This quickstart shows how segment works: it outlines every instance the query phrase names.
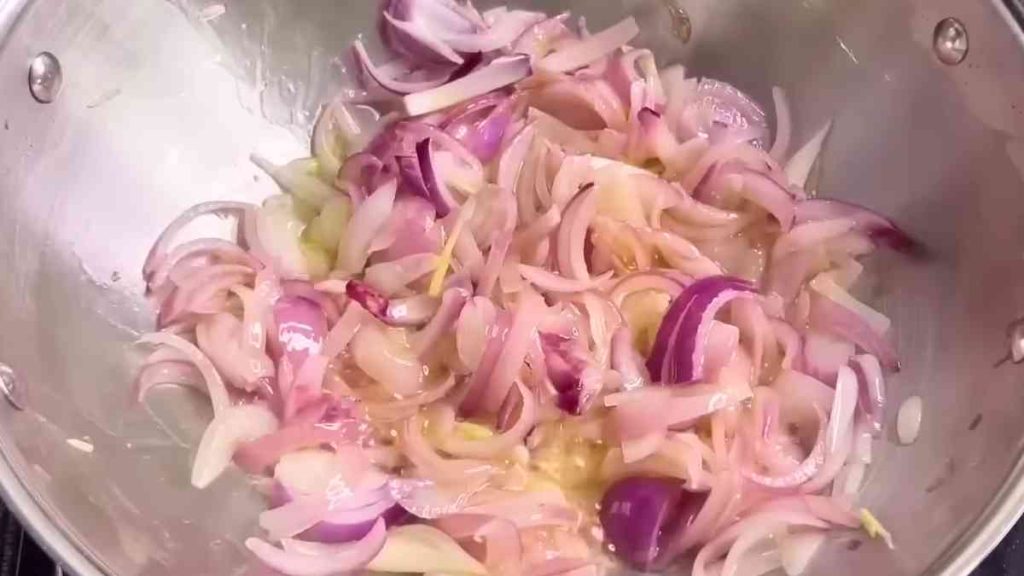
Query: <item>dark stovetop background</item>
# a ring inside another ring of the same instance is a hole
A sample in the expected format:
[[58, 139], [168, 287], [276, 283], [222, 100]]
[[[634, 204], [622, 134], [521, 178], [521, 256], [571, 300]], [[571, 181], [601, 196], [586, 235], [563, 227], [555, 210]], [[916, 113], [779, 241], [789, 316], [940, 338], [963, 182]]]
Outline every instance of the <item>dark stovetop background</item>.
[[[22, 529], [15, 518], [0, 501], [0, 576], [62, 576], [62, 573], [46, 555]], [[1000, 545], [981, 565], [972, 576], [1016, 576], [1024, 574], [1024, 520], [1016, 525]]]

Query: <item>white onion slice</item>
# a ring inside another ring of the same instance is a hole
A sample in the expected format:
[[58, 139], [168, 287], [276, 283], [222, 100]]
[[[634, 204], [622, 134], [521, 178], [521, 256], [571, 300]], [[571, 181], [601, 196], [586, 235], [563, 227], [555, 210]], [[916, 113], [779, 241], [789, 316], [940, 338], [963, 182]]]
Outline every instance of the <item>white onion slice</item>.
[[788, 576], [799, 576], [804, 573], [816, 552], [824, 542], [826, 537], [823, 532], [814, 531], [789, 534], [780, 540], [779, 547], [783, 568]]
[[785, 172], [790, 182], [794, 185], [804, 187], [806, 184], [811, 171], [820, 154], [824, 141], [833, 125], [830, 119], [804, 146], [793, 155], [785, 167]]
[[417, 116], [443, 109], [514, 83], [527, 77], [530, 73], [531, 68], [528, 56], [519, 55], [497, 59], [490, 64], [459, 79], [434, 88], [407, 95], [403, 99], [405, 111], [410, 116]]
[[384, 547], [368, 565], [367, 570], [378, 572], [403, 573], [426, 573], [436, 572], [450, 574], [486, 576], [487, 569], [466, 552], [450, 537], [436, 528], [425, 525], [407, 525], [393, 528], [389, 532]]
[[914, 444], [919, 434], [923, 413], [923, 404], [922, 399], [918, 396], [912, 396], [904, 401], [899, 408], [897, 418], [897, 433], [901, 444], [906, 445]]
[[557, 51], [541, 60], [537, 68], [552, 72], [567, 72], [580, 68], [605, 56], [629, 42], [639, 33], [638, 25], [633, 17], [628, 17], [613, 26]]
[[373, 240], [386, 223], [391, 214], [397, 190], [397, 180], [390, 180], [379, 188], [364, 201], [354, 213], [346, 236], [338, 248], [338, 266], [348, 272], [355, 273], [360, 272], [365, 265], [369, 254], [369, 248]]
[[262, 404], [251, 404], [230, 407], [214, 418], [204, 433], [194, 459], [191, 480], [193, 486], [200, 489], [204, 488], [214, 481], [228, 466], [236, 448], [242, 443], [254, 440], [277, 430], [278, 420], [271, 410]]

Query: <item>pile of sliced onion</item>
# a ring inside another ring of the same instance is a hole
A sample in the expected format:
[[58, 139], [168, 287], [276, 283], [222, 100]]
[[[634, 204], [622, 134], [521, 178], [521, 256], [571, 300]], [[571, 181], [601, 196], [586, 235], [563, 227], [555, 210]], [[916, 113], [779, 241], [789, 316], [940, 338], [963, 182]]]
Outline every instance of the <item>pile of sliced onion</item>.
[[[380, 8], [380, 44], [353, 42], [355, 90], [327, 103], [313, 131], [312, 155], [280, 166], [252, 157], [283, 190], [259, 204], [208, 201], [183, 213], [157, 238], [142, 271], [160, 330], [139, 340], [153, 349], [138, 372], [137, 398], [160, 384], [186, 385], [208, 396], [214, 414], [196, 450], [190, 481], [205, 489], [232, 466], [264, 478], [269, 503], [246, 547], [275, 572], [298, 576], [364, 572], [593, 576], [611, 572], [604, 550], [632, 569], [671, 572], [679, 562], [693, 564], [693, 574], [802, 573], [832, 526], [863, 527], [873, 534], [887, 534], [867, 511], [851, 511], [887, 415], [899, 358], [890, 320], [857, 289], [864, 257], [882, 247], [917, 255], [921, 247], [891, 219], [818, 190], [810, 175], [825, 158], [829, 121], [804, 144], [793, 139], [808, 130], [780, 87], [773, 90], [774, 120], [736, 84], [688, 76], [680, 64], [659, 70], [652, 51], [636, 47], [641, 28], [632, 16], [591, 33], [584, 19], [501, 6], [482, 11], [462, 0], [386, 0]], [[896, 417], [898, 438], [907, 445], [921, 433], [921, 402], [911, 396]], [[232, 217], [235, 230], [222, 238], [194, 238], [193, 222]]]

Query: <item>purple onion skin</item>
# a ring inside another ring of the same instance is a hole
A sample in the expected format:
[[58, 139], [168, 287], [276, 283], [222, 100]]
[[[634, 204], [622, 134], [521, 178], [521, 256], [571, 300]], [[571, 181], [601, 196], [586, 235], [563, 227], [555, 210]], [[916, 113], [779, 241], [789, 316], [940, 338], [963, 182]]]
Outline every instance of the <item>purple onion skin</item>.
[[753, 290], [752, 286], [744, 280], [725, 276], [712, 276], [698, 280], [689, 286], [673, 300], [659, 327], [652, 350], [646, 362], [646, 366], [653, 382], [666, 385], [688, 383], [693, 379], [694, 368], [692, 355], [697, 344], [694, 337], [697, 329], [703, 320], [703, 313], [720, 293], [727, 290]]
[[[344, 543], [358, 540], [364, 537], [374, 525], [376, 519], [365, 522], [353, 524], [332, 523], [327, 521], [321, 522], [299, 534], [297, 538], [305, 540], [326, 543]], [[410, 522], [414, 517], [399, 505], [395, 504], [381, 515], [388, 527], [399, 526]], [[291, 502], [292, 498], [287, 489], [278, 482], [275, 482], [269, 497], [271, 508], [279, 507]]]
[[[354, 524], [339, 524], [326, 521], [321, 522], [298, 535], [298, 539], [327, 543], [344, 543], [358, 540], [366, 536], [375, 523], [376, 519], [362, 523]], [[412, 515], [397, 504], [390, 508], [381, 515], [388, 528], [405, 524], [413, 519]]]
[[659, 561], [659, 555], [669, 540], [678, 538], [692, 523], [707, 499], [706, 493], [695, 493], [685, 490], [680, 479], [662, 477], [628, 477], [614, 483], [606, 491], [601, 501], [600, 515], [605, 541], [620, 560], [632, 568], [643, 571], [649, 570]]
[[365, 283], [357, 280], [349, 280], [346, 286], [346, 294], [349, 298], [363, 306], [366, 310], [379, 319], [386, 321], [389, 302], [387, 298]]
[[556, 404], [562, 411], [572, 415], [581, 415], [590, 399], [590, 394], [586, 391], [582, 378], [587, 362], [573, 351], [573, 340], [560, 335], [548, 333], [541, 333], [540, 337], [547, 374], [557, 394]]
[[306, 338], [322, 342], [328, 331], [327, 319], [319, 304], [301, 296], [286, 296], [279, 298], [273, 306], [272, 312], [277, 329], [276, 335], [271, 342], [271, 349], [276, 357], [287, 356], [294, 369], [298, 370], [308, 356], [308, 351], [301, 349], [289, 349], [286, 344], [287, 332], [302, 332]]

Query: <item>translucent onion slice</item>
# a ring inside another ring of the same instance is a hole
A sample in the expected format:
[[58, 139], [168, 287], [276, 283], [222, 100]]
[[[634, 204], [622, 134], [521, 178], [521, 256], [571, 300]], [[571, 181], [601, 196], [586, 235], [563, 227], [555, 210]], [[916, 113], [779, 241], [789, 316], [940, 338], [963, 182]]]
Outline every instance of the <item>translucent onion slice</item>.
[[528, 56], [523, 55], [499, 58], [487, 65], [461, 78], [434, 88], [412, 93], [403, 98], [404, 109], [409, 116], [417, 116], [437, 111], [514, 83], [529, 76], [531, 68]]

